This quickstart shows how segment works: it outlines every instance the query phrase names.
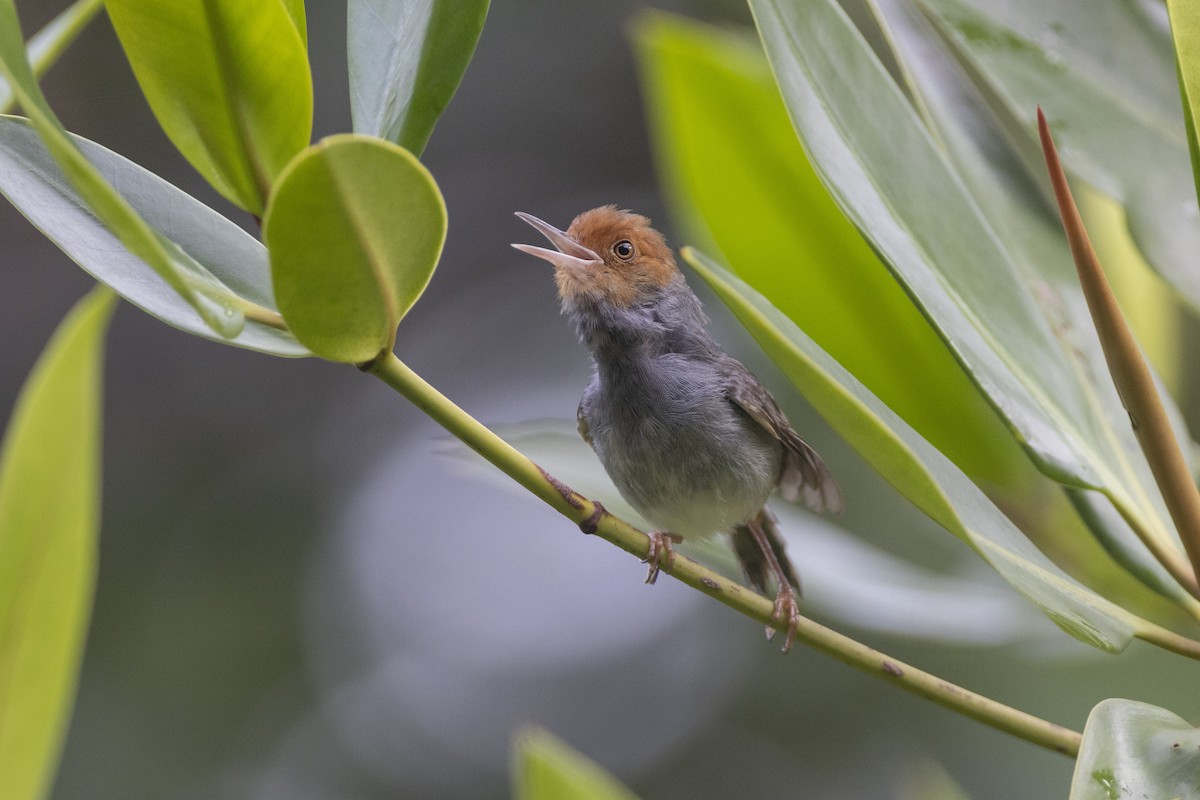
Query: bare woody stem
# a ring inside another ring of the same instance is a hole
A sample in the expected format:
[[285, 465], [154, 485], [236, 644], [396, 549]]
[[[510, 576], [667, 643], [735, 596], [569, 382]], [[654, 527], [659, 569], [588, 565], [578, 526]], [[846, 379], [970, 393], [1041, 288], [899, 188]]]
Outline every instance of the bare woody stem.
[[[582, 528], [642, 559], [650, 549], [647, 535], [603, 510], [603, 506], [572, 491], [449, 400], [389, 351], [359, 368], [374, 375], [511, 478]], [[961, 714], [1045, 748], [1074, 758], [1079, 752], [1081, 734], [979, 695], [897, 660], [801, 616], [796, 639], [833, 658]], [[769, 623], [773, 610], [773, 602], [677, 553], [670, 576], [764, 625]]]
[[1190, 573], [1184, 571], [1172, 556], [1147, 541], [1148, 547], [1185, 588], [1200, 598], [1196, 575], [1200, 574], [1200, 495], [1190, 473], [1149, 369], [1121, 311], [1091, 244], [1063, 171], [1045, 116], [1038, 107], [1039, 133], [1056, 199], [1082, 288], [1090, 310], [1114, 384], [1129, 415], [1132, 426], [1181, 539], [1191, 564]]

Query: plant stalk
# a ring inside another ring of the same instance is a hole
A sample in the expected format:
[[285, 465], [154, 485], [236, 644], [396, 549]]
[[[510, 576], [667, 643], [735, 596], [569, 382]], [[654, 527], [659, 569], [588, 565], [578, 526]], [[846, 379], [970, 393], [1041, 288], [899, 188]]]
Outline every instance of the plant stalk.
[[1129, 415], [1131, 424], [1186, 551], [1191, 567], [1189, 574], [1172, 554], [1163, 552], [1143, 537], [1152, 553], [1192, 594], [1200, 597], [1197, 576], [1200, 572], [1200, 497], [1155, 385], [1152, 374], [1122, 313], [1092, 246], [1072, 195], [1044, 114], [1038, 107], [1039, 133], [1051, 181], [1082, 289], [1088, 304], [1114, 384]]
[[[359, 367], [378, 378], [515, 481], [582, 528], [644, 560], [650, 548], [647, 535], [605, 511], [601, 505], [582, 496], [562, 484], [435, 389], [389, 351]], [[961, 714], [1042, 747], [1074, 758], [1079, 753], [1081, 734], [970, 691], [904, 663], [802, 616], [795, 639], [844, 663]], [[670, 576], [766, 626], [772, 620], [773, 602], [676, 552]]]

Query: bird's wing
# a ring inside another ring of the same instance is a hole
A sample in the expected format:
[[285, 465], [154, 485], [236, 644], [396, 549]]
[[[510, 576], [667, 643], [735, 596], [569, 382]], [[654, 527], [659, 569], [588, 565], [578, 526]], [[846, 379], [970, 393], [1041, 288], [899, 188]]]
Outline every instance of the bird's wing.
[[726, 385], [726, 396], [758, 424], [783, 444], [785, 453], [785, 463], [777, 484], [783, 498], [789, 502], [803, 501], [805, 505], [814, 511], [840, 513], [843, 505], [841, 492], [832, 475], [817, 453], [795, 431], [766, 388], [747, 370], [739, 363], [730, 359], [737, 369], [730, 369]]
[[577, 409], [577, 429], [580, 435], [589, 446], [594, 446], [589, 427], [584, 411], [584, 402], [582, 398]]

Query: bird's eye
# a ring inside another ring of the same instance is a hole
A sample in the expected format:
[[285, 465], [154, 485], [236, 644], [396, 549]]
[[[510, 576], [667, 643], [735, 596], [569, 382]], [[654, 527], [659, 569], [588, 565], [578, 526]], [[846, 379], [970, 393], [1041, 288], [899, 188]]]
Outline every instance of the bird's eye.
[[622, 240], [613, 245], [613, 251], [617, 256], [623, 260], [627, 260], [633, 256], [634, 252], [634, 247], [630, 241], [626, 240]]

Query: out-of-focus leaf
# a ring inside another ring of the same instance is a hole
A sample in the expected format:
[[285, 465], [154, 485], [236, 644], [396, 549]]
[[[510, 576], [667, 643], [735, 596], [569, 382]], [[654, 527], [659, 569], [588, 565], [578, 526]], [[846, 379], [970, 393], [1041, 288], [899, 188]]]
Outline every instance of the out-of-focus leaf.
[[101, 372], [104, 336], [116, 298], [106, 289], [98, 289], [78, 304], [61, 325], [35, 367], [19, 397], [0, 452], [0, 796], [10, 800], [35, 800], [47, 796], [72, 706], [92, 600], [100, 506]]
[[1197, 140], [1196, 118], [1200, 115], [1200, 5], [1183, 0], [1167, 0], [1183, 109], [1183, 116], [1193, 168], [1193, 173], [1198, 193], [1200, 193], [1200, 144]]
[[637, 800], [636, 796], [605, 771], [552, 735], [542, 729], [531, 728], [520, 732], [514, 744], [513, 795], [516, 800]]
[[833, 428], [863, 456], [887, 480], [932, 519], [971, 546], [1017, 590], [1039, 605], [1051, 619], [1073, 636], [1093, 646], [1113, 652], [1123, 650], [1142, 621], [1074, 581], [1033, 546], [1000, 510], [957, 468], [752, 288], [694, 250], [686, 249], [683, 256], [733, 312], [785, 374]]
[[[232, 339], [217, 335], [182, 297], [88, 210], [83, 198], [63, 177], [54, 160], [26, 120], [0, 116], [0, 191], [39, 229], [87, 272], [151, 315], [192, 334], [280, 356], [308, 356], [308, 352], [286, 332], [250, 319]], [[232, 307], [247, 302], [274, 310], [266, 248], [232, 222], [154, 174], [89, 140], [72, 136], [72, 143], [84, 154], [104, 181], [120, 188], [123, 195], [173, 254], [173, 265], [186, 282], [200, 285]]]
[[381, 137], [398, 144], [420, 156], [438, 119], [455, 93], [476, 46], [489, 8], [489, 0], [348, 0], [348, 56], [353, 130], [357, 133]]
[[274, 182], [287, 163], [310, 142], [312, 123], [312, 86], [306, 50], [297, 22], [281, 0], [176, 0], [148, 3], [143, 0], [106, 0], [108, 13], [147, 101], [169, 138], [194, 167], [226, 198], [255, 215], [262, 215]]
[[832, 199], [809, 162], [791, 124], [760, 45], [741, 34], [662, 14], [644, 16], [635, 33], [660, 171], [683, 217], [718, 249], [740, 276], [762, 293], [965, 471], [995, 486], [1011, 485], [1016, 470], [1027, 462], [1009, 434], [918, 309]]
[[1124, 798], [1161, 798], [1165, 800], [1184, 800], [1200, 794], [1200, 731], [1175, 714], [1147, 703], [1121, 699], [1105, 699], [1094, 708], [1088, 718], [1071, 785], [1070, 800], [1120, 800]]
[[264, 220], [264, 234], [269, 246], [273, 284], [279, 308], [295, 337], [317, 355], [334, 361], [359, 362], [370, 360], [393, 343], [397, 324], [424, 290], [437, 263], [446, 235], [447, 217], [443, 198], [431, 175], [409, 151], [374, 137], [346, 134], [326, 138], [297, 157], [281, 177]]
[[43, 96], [27, 59], [13, 0], [0, 0], [0, 69], [45, 146], [85, 205], [120, 241], [128, 251], [151, 266], [158, 275], [196, 310], [208, 326], [225, 338], [233, 338], [239, 334], [245, 323], [243, 312], [229, 301], [221, 287], [205, 282], [190, 281], [179, 267], [176, 256], [130, 205], [96, 170], [73, 143]]
[[[874, 9], [910, 85], [924, 119], [1024, 276], [1035, 289], [1034, 296], [1064, 347], [1066, 359], [1109, 420], [1123, 450], [1132, 454], [1139, 450], [1121, 400], [1117, 395], [1062, 233], [1061, 224], [1051, 208], [1038, 200], [1038, 188], [1022, 173], [998, 130], [990, 123], [987, 107], [953, 56], [945, 50], [928, 20], [907, 0], [873, 0]], [[1198, 614], [1200, 605], [1151, 555], [1120, 515], [1107, 508], [1109, 500], [1096, 492], [1072, 491], [1070, 496], [1086, 522], [1110, 554], [1147, 585]], [[1154, 505], [1156, 517], [1167, 519], [1145, 459], [1135, 458], [1129, 462]], [[1059, 538], [1058, 530], [1046, 533]], [[1070, 541], [1060, 546], [1072, 549]]]
[[[35, 75], [40, 78], [58, 59], [66, 49], [79, 35], [102, 7], [104, 0], [78, 0], [58, 15], [29, 40], [27, 47], [27, 56]], [[0, 77], [0, 114], [9, 113], [15, 98], [6, 81]]]
[[774, 0], [752, 0], [751, 5], [786, 104], [816, 169], [848, 216], [866, 235], [1009, 425], [1045, 474], [1068, 485], [1104, 491], [1127, 520], [1182, 560], [1182, 550], [1154, 488], [1141, 482], [1148, 470], [1137, 444], [1127, 441], [1128, 421], [1108, 418], [1090, 383], [1079, 376], [1079, 368], [1031, 292], [1029, 279], [990, 224], [939, 146], [834, 0], [791, 3]]
[[940, 31], [986, 89], [1032, 174], [1043, 175], [1036, 151], [1035, 110], [1040, 103], [1059, 142], [1065, 167], [1126, 206], [1130, 231], [1149, 262], [1194, 309], [1200, 309], [1200, 271], [1195, 269], [1195, 254], [1200, 251], [1200, 222], [1194, 181], [1189, 181], [1187, 137], [1181, 114], [1169, 34], [1153, 4], [1108, 0], [1078, 0], [1066, 3], [1044, 3], [1039, 0], [920, 0]]

